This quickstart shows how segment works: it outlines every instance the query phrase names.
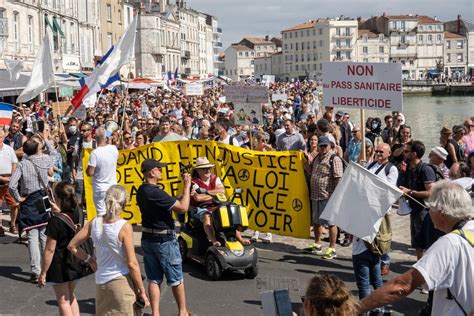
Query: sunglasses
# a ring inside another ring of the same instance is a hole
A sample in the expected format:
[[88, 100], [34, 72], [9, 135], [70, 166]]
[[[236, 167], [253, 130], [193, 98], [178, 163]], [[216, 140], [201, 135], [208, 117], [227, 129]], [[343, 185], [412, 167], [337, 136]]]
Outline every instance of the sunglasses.
[[81, 129], [81, 132], [85, 132], [90, 131], [90, 129]]
[[384, 151], [378, 150], [376, 150], [375, 153], [384, 153]]

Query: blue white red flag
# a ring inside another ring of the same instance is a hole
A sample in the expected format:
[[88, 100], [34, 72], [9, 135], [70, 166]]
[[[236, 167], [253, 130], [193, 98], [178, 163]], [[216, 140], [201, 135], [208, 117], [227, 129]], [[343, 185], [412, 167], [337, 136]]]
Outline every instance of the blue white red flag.
[[8, 125], [11, 123], [12, 119], [13, 111], [14, 107], [12, 104], [4, 103], [0, 102], [0, 124], [3, 124]]
[[86, 78], [84, 84], [71, 101], [75, 111], [82, 104], [83, 100], [89, 97], [89, 96], [98, 92], [105, 86], [105, 88], [114, 76], [118, 76], [121, 67], [129, 62], [129, 58], [134, 52], [136, 34], [137, 20], [135, 17], [121, 38], [116, 46], [104, 57], [90, 76]]

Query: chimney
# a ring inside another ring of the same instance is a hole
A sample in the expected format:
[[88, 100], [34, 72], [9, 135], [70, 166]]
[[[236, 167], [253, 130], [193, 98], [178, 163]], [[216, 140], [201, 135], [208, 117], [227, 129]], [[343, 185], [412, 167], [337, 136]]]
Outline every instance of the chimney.
[[383, 12], [382, 17], [385, 17], [386, 13], [385, 15], [385, 12]]
[[160, 13], [162, 13], [166, 11], [167, 7], [167, 0], [159, 0], [159, 5]]
[[265, 37], [265, 41], [269, 41], [269, 36], [267, 34]]
[[457, 19], [457, 34], [461, 34], [461, 16], [462, 15], [458, 14]]

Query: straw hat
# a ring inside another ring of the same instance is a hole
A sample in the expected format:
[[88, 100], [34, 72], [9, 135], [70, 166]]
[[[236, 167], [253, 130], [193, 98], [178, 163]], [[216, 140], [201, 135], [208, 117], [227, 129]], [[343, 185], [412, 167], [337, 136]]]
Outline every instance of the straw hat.
[[194, 169], [207, 168], [211, 168], [215, 166], [215, 164], [211, 164], [207, 158], [208, 157], [200, 157], [196, 159], [196, 163], [194, 167]]

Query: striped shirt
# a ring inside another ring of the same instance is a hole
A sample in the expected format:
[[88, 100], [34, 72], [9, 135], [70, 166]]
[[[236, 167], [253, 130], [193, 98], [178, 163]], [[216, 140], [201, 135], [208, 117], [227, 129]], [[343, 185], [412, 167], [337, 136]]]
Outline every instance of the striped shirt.
[[324, 200], [328, 200], [334, 191], [339, 180], [343, 174], [343, 163], [341, 158], [335, 155], [333, 151], [330, 151], [324, 156], [319, 155], [314, 159], [311, 176], [310, 189], [310, 199], [315, 201]]
[[[43, 154], [39, 155], [34, 155], [26, 157], [18, 164], [9, 184], [9, 189], [16, 201], [20, 201], [21, 197], [25, 197], [34, 192], [45, 189], [44, 184], [48, 185], [48, 169], [54, 166], [54, 162], [49, 155]], [[21, 193], [18, 189], [19, 184], [21, 187]], [[43, 181], [40, 182], [40, 176]], [[36, 170], [38, 170], [39, 176]]]

